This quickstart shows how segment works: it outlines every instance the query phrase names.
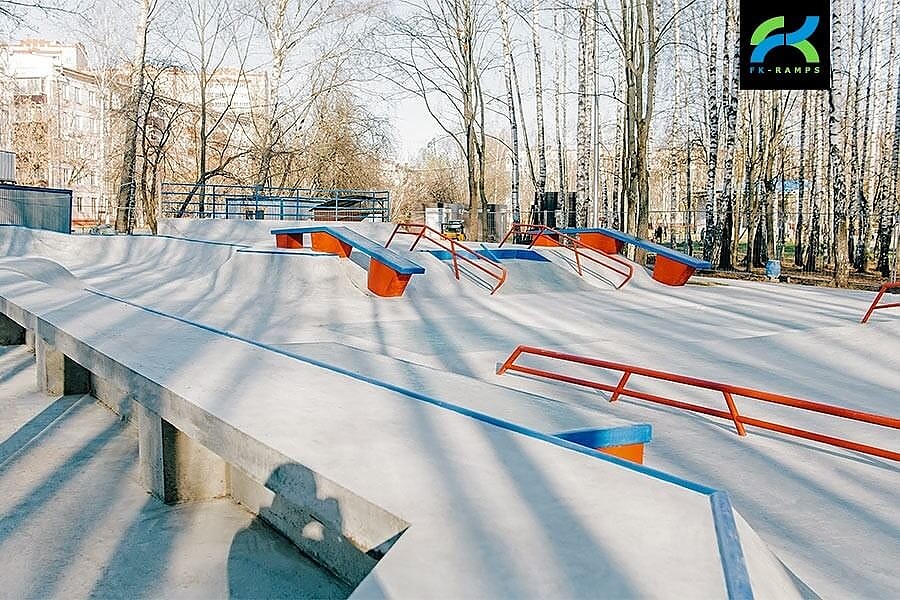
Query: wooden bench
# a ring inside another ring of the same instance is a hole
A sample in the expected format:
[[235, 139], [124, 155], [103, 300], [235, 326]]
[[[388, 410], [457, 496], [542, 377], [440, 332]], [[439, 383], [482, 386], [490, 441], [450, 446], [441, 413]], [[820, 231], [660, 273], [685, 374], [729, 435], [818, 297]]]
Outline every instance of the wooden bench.
[[310, 234], [312, 250], [338, 255], [341, 258], [348, 258], [354, 248], [370, 257], [368, 273], [368, 289], [380, 297], [397, 297], [403, 294], [411, 276], [415, 274], [424, 274], [425, 269], [407, 258], [346, 227], [338, 226], [310, 226], [270, 230], [276, 237], [276, 246], [280, 248], [295, 249], [304, 247], [304, 235]]
[[617, 230], [602, 228], [568, 228], [560, 230], [564, 233], [574, 235], [584, 244], [610, 254], [621, 253], [625, 244], [630, 244], [656, 254], [656, 258], [652, 277], [656, 280], [669, 286], [680, 286], [685, 284], [696, 269], [708, 270], [712, 268], [709, 262], [685, 254], [664, 246], [626, 234]]

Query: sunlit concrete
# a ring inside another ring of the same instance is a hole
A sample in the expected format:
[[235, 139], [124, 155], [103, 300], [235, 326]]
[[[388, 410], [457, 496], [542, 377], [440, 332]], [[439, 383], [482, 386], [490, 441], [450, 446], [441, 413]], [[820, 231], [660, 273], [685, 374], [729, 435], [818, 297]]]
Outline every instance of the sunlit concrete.
[[[28, 276], [58, 288], [96, 287], [142, 304], [252, 338], [356, 372], [424, 390], [444, 400], [492, 410], [535, 426], [580, 419], [617, 419], [654, 424], [654, 441], [647, 450], [647, 463], [728, 491], [748, 523], [795, 573], [824, 597], [886, 597], [900, 587], [895, 565], [900, 555], [900, 524], [895, 506], [900, 490], [897, 468], [887, 462], [751, 429], [748, 438], [738, 438], [727, 423], [630, 400], [609, 404], [605, 395], [514, 376], [496, 377], [494, 369], [519, 342], [762, 388], [864, 410], [894, 414], [900, 390], [900, 320], [886, 311], [862, 329], [856, 324], [872, 297], [871, 293], [699, 279], [680, 289], [659, 287], [641, 272], [617, 293], [601, 280], [577, 279], [558, 252], [543, 250], [558, 270], [549, 273], [539, 265], [517, 264], [508, 288], [492, 298], [471, 278], [457, 284], [447, 266], [432, 256], [421, 258], [429, 272], [411, 283], [405, 299], [391, 302], [366, 296], [364, 270], [355, 263], [324, 256], [267, 256], [272, 223], [178, 222], [169, 232], [243, 245], [221, 246], [163, 238], [109, 240], [9, 232], [0, 241], [6, 254], [40, 254], [63, 264], [56, 267], [17, 257], [8, 261], [31, 261]], [[792, 424], [892, 447], [896, 434], [765, 406], [741, 406], [754, 416], [783, 418]], [[303, 404], [313, 380], [301, 375], [302, 385], [291, 385], [280, 370], [262, 371], [240, 360], [217, 391], [251, 390], [247, 379], [265, 376], [290, 390], [285, 401]], [[434, 445], [434, 454], [455, 452], [444, 429], [420, 418], [428, 426], [417, 440]], [[501, 402], [475, 392], [495, 384], [528, 391], [530, 400], [520, 407], [506, 391]], [[374, 581], [389, 573], [413, 526], [372, 573]], [[385, 240], [390, 230], [372, 225], [365, 232], [375, 239]], [[195, 357], [204, 365], [216, 366], [217, 351]], [[334, 452], [335, 441], [320, 439], [315, 451]], [[467, 464], [455, 476], [470, 486]], [[328, 396], [318, 401], [341, 406], [345, 399]], [[96, 309], [93, 324], [110, 322]], [[353, 456], [365, 455], [353, 437]], [[303, 424], [302, 410], [287, 420]], [[222, 411], [238, 413], [239, 407], [220, 406]], [[127, 324], [111, 334], [126, 336]], [[460, 498], [447, 509], [458, 511]]]
[[24, 346], [0, 347], [0, 490], [0, 591], [3, 598], [120, 598], [151, 597], [180, 598], [344, 598], [350, 588], [297, 551], [291, 543], [247, 511], [227, 499], [168, 505], [147, 494], [139, 480], [136, 430], [88, 396], [50, 397], [36, 388], [34, 357]]

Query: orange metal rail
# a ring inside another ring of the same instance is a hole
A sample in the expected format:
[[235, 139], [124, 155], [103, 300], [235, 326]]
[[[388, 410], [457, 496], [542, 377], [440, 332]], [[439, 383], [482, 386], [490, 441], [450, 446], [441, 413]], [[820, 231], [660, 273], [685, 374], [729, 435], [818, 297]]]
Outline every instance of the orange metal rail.
[[[900, 429], [900, 419], [806, 400], [798, 398], [676, 374], [528, 346], [519, 345], [498, 370], [497, 375], [512, 371], [604, 391], [612, 392], [609, 402], [617, 400], [620, 396], [626, 396], [731, 420], [740, 436], [746, 435], [745, 424], [769, 430], [900, 462], [900, 452], [889, 450], [742, 415], [733, 400], [737, 396], [896, 429]], [[721, 392], [728, 410], [721, 410], [673, 399], [628, 388], [627, 384], [633, 375]], [[621, 372], [621, 376], [616, 386], [516, 364], [514, 363], [522, 354], [535, 355], [557, 360]]]
[[877, 305], [888, 289], [900, 289], [900, 282], [889, 283], [889, 282], [882, 285], [877, 294], [870, 307], [860, 323], [867, 323], [872, 314], [876, 310], [900, 307], [900, 302]]
[[[577, 239], [545, 225], [535, 225], [519, 223], [512, 225], [497, 247], [501, 247], [514, 233], [531, 237], [532, 241], [527, 248], [532, 248], [541, 237], [549, 238], [552, 234], [559, 246], [572, 250], [575, 256], [578, 275], [583, 276], [581, 263], [582, 258], [587, 259], [608, 269], [624, 277], [624, 279], [615, 289], [621, 289], [632, 278], [634, 270], [631, 263], [617, 255], [613, 255], [596, 248], [591, 247]], [[621, 269], [605, 262], [590, 254], [586, 254], [582, 250], [587, 250], [601, 255], [618, 265]]]
[[[459, 260], [479, 270], [498, 282], [491, 291], [491, 296], [505, 283], [507, 276], [507, 270], [501, 264], [479, 254], [453, 239], [447, 237], [435, 229], [425, 224], [403, 222], [398, 224], [385, 244], [386, 249], [397, 235], [412, 235], [417, 236], [408, 250], [413, 250], [422, 239], [429, 241], [451, 254], [455, 279], [460, 280]], [[457, 248], [462, 249], [461, 253]]]

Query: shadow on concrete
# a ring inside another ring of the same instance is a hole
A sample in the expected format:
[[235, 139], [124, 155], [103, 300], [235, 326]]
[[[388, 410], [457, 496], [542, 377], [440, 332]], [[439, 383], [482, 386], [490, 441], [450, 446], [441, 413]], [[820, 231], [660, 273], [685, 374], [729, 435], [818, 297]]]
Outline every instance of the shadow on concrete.
[[[341, 535], [343, 521], [338, 499], [329, 497], [320, 498], [314, 476], [308, 469], [296, 464], [284, 464], [275, 469], [268, 479], [263, 494], [272, 497], [268, 506], [259, 506], [258, 515], [245, 527], [235, 534], [228, 555], [228, 596], [235, 599], [252, 598], [294, 598], [343, 599], [348, 597], [354, 586], [327, 570], [321, 558], [333, 553], [335, 549], [348, 543]], [[302, 551], [286, 537], [276, 530], [280, 528], [291, 527], [308, 553]], [[298, 493], [297, 498], [289, 500], [282, 495], [271, 491], [287, 484]], [[259, 572], [266, 572], [271, 575], [264, 581], [260, 581]]]

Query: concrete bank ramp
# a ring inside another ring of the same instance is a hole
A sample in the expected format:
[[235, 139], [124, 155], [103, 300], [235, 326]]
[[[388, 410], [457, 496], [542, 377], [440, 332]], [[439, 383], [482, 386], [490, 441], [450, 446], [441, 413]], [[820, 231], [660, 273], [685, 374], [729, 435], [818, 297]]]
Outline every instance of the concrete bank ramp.
[[[380, 243], [385, 243], [395, 227], [394, 223], [368, 222], [287, 221], [271, 220], [209, 219], [178, 219], [173, 218], [159, 220], [158, 234], [191, 239], [250, 245], [256, 247], [275, 247], [274, 236], [270, 233], [272, 229], [315, 225], [338, 226], [348, 227]], [[402, 244], [398, 243], [397, 249], [403, 248]]]
[[181, 279], [195, 279], [209, 274], [228, 261], [236, 251], [235, 247], [148, 236], [108, 236], [74, 235], [3, 225], [0, 229], [0, 253], [9, 256], [39, 256], [56, 261], [80, 278], [96, 284], [107, 283], [119, 290], [146, 287], [156, 281], [169, 281]]
[[[462, 414], [421, 393], [307, 358], [84, 291], [55, 287], [0, 269], [0, 310], [28, 327], [86, 369], [133, 396], [146, 420], [161, 419], [229, 464], [239, 481], [250, 480], [269, 489], [270, 513], [290, 502], [306, 517], [301, 521], [277, 520], [289, 538], [324, 563], [353, 576], [358, 598], [588, 598], [600, 596], [621, 598], [676, 597], [704, 598], [801, 597], [805, 593], [778, 560], [742, 526], [724, 493], [658, 472], [624, 464], [530, 430]], [[347, 562], [349, 555], [368, 562], [364, 570]]]

